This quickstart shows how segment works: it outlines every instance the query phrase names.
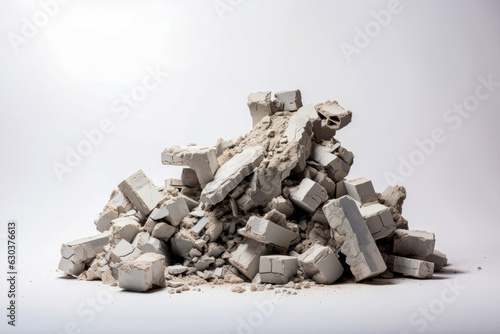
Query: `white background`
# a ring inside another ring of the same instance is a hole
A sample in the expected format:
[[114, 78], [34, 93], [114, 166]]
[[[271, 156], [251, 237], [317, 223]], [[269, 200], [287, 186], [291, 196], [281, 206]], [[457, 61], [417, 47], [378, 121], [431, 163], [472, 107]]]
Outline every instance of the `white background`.
[[[235, 333], [240, 320], [257, 312], [254, 300], [270, 299], [271, 293], [232, 294], [227, 288], [170, 296], [164, 290], [146, 294], [113, 292], [113, 303], [99, 308], [92, 320], [81, 314], [90, 299], [107, 290], [99, 284], [62, 279], [56, 271], [61, 243], [95, 233], [93, 221], [118, 183], [141, 167], [159, 186], [168, 177], [178, 177], [181, 169], [160, 164], [160, 153], [166, 145], [194, 143], [213, 146], [218, 138], [236, 138], [252, 129], [246, 99], [249, 92], [300, 88], [304, 103], [316, 103], [334, 99], [353, 112], [353, 122], [336, 137], [357, 156], [349, 177], [363, 176], [372, 179], [378, 192], [387, 187], [386, 173], [397, 173], [401, 160], [419, 155], [417, 141], [424, 141], [440, 128], [446, 137], [400, 182], [409, 192], [403, 211], [412, 228], [436, 232], [437, 248], [447, 253], [452, 266], [434, 281], [412, 280], [389, 285], [343, 285], [291, 295], [250, 332], [258, 333], [386, 332], [417, 332], [424, 329], [428, 332], [492, 332], [499, 329], [498, 237], [499, 165], [500, 85], [458, 124], [444, 119], [447, 110], [473, 96], [481, 78], [500, 82], [500, 3], [492, 1], [401, 1], [398, 14], [392, 14], [389, 24], [372, 34], [369, 43], [347, 59], [341, 49], [342, 42], [355, 46], [356, 31], [374, 22], [372, 11], [387, 10], [388, 1], [203, 1], [74, 1], [60, 6], [45, 24], [39, 1], [6, 1], [0, 3], [0, 154], [0, 220], [3, 224], [0, 268], [6, 268], [5, 225], [10, 218], [19, 221], [19, 301], [18, 327], [10, 329], [3, 314], [0, 331], [62, 333], [69, 322], [75, 322], [83, 333], [132, 333], [145, 332], [180, 332]], [[54, 171], [54, 163], [66, 164], [67, 148], [75, 150], [86, 139], [84, 132], [98, 128], [102, 119], [109, 119], [114, 126], [79, 164], [59, 179]], [[137, 90], [152, 67], [168, 73], [126, 117], [116, 111], [121, 96]], [[440, 304], [442, 294], [456, 278], [464, 288], [438, 313], [425, 320], [419, 310]], [[41, 20], [37, 31], [15, 48], [11, 42], [14, 35], [23, 36], [24, 19], [34, 23], [34, 16]], [[226, 3], [226, 12], [218, 13], [213, 4]], [[7, 287], [2, 278], [1, 293], [5, 304]]]

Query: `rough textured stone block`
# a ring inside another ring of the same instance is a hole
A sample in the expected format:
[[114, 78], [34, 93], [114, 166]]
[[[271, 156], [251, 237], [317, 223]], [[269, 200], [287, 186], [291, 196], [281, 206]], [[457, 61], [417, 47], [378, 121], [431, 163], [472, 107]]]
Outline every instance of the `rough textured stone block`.
[[161, 157], [162, 161], [162, 164], [168, 165], [187, 166], [194, 170], [196, 173], [197, 178], [202, 188], [212, 181], [215, 173], [218, 167], [215, 148], [192, 146], [176, 146], [167, 147], [163, 152]]
[[282, 90], [284, 91], [279, 91], [275, 93], [275, 97], [281, 102], [284, 111], [295, 111], [302, 107], [301, 93], [300, 90]]
[[273, 114], [273, 107], [271, 99], [271, 91], [267, 92], [261, 92], [253, 93], [249, 94], [247, 104], [249, 108], [251, 114], [253, 125], [254, 126], [259, 123], [262, 118], [269, 116]]
[[296, 187], [290, 188], [290, 199], [292, 203], [296, 206], [309, 213], [311, 213], [315, 211], [319, 205], [328, 199], [328, 195], [326, 191], [322, 186], [315, 182], [310, 179], [305, 178], [301, 181], [300, 185]]
[[238, 230], [239, 233], [244, 236], [263, 243], [284, 248], [288, 248], [291, 242], [297, 238], [297, 235], [292, 231], [266, 219], [255, 216], [251, 216], [248, 221], [246, 227]]
[[315, 105], [316, 110], [322, 119], [324, 126], [330, 127], [333, 130], [339, 130], [346, 126], [351, 122], [352, 118], [352, 112], [343, 108], [339, 105], [337, 101], [328, 101], [321, 103]]
[[188, 216], [190, 211], [185, 200], [184, 196], [179, 196], [174, 199], [171, 199], [165, 202], [158, 208], [153, 211], [150, 216], [151, 219], [158, 220], [165, 219], [175, 227], [178, 226], [185, 217]]
[[298, 259], [305, 274], [320, 284], [332, 284], [341, 276], [344, 270], [342, 265], [333, 250], [329, 247], [318, 244], [315, 244], [297, 258]]
[[332, 148], [324, 146], [317, 144], [313, 144], [311, 154], [311, 158], [322, 165], [329, 178], [336, 182], [343, 180], [348, 174], [350, 170], [350, 166], [344, 161], [339, 157], [331, 152]]
[[411, 230], [397, 229], [395, 232], [393, 251], [395, 253], [402, 256], [415, 256], [420, 258], [424, 258], [429, 255], [433, 253], [435, 245], [435, 234], [424, 231]]
[[149, 215], [151, 212], [163, 198], [163, 197], [154, 184], [144, 173], [142, 170], [139, 170], [121, 183], [118, 187], [125, 196], [131, 201], [135, 208], [138, 211], [145, 216]]
[[118, 218], [112, 221], [112, 225], [110, 231], [111, 232], [110, 237], [110, 241], [112, 244], [116, 244], [123, 239], [129, 242], [132, 242], [134, 238], [139, 232], [141, 227], [139, 223], [133, 218], [129, 217], [121, 217], [123, 218]]
[[443, 253], [435, 249], [431, 255], [426, 256], [423, 260], [434, 263], [434, 271], [441, 271], [443, 267], [447, 265], [448, 260], [447, 259], [446, 254]]
[[208, 184], [203, 190], [201, 196], [201, 201], [211, 204], [215, 204], [223, 200], [229, 192], [233, 190], [236, 186], [258, 166], [264, 157], [264, 150], [261, 146], [247, 148], [242, 152], [237, 154], [219, 168], [214, 177], [214, 180]]
[[163, 255], [152, 253], [146, 253], [134, 260], [126, 262], [119, 267], [118, 275], [119, 287], [127, 290], [139, 292], [147, 291], [154, 286], [161, 287], [165, 287], [166, 283], [164, 275], [165, 269], [165, 259]]
[[377, 196], [374, 189], [373, 185], [371, 181], [362, 177], [350, 180], [345, 180], [344, 183], [346, 188], [347, 194], [357, 201], [363, 205], [369, 203], [378, 202]]
[[432, 278], [434, 270], [434, 263], [426, 261], [401, 257], [399, 256], [389, 255], [385, 256], [385, 260], [390, 271], [410, 276], [417, 278]]
[[252, 239], [246, 239], [241, 243], [235, 251], [231, 253], [231, 256], [229, 260], [231, 264], [250, 280], [253, 280], [254, 276], [258, 273], [259, 269], [259, 261], [261, 256], [269, 254], [272, 248], [271, 246], [261, 243]]
[[330, 225], [336, 245], [342, 253], [346, 255], [346, 262], [350, 267], [356, 281], [358, 281], [379, 275], [387, 269], [379, 250], [354, 200], [346, 196], [337, 199], [328, 201], [322, 208]]
[[389, 208], [381, 204], [376, 203], [374, 204], [368, 205], [360, 208], [360, 212], [362, 216], [365, 220], [368, 227], [375, 241], [376, 240], [383, 238], [387, 236], [396, 230], [396, 226]]
[[297, 274], [298, 267], [298, 263], [297, 258], [292, 256], [278, 255], [270, 255], [268, 256], [260, 256], [260, 263], [259, 270], [260, 278], [262, 283], [285, 284], [289, 282], [291, 278]]

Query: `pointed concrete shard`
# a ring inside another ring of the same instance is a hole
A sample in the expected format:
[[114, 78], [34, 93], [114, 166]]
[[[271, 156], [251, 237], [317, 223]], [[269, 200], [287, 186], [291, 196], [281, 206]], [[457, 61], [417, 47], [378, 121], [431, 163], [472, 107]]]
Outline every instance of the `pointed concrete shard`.
[[426, 261], [414, 259], [406, 258], [398, 256], [390, 255], [384, 256], [387, 266], [390, 271], [417, 278], [432, 278], [434, 270], [434, 263]]
[[251, 239], [246, 239], [241, 243], [235, 251], [231, 253], [231, 256], [229, 260], [231, 264], [250, 280], [252, 280], [259, 271], [259, 264], [261, 255], [266, 255], [270, 253], [273, 248], [270, 246]]
[[165, 257], [162, 255], [154, 253], [146, 253], [134, 260], [126, 262], [119, 267], [118, 274], [119, 287], [129, 291], [144, 292], [154, 287], [152, 286], [161, 287], [165, 287], [166, 283], [164, 273], [166, 268], [165, 265]]
[[263, 148], [259, 146], [254, 147], [250, 147], [237, 154], [219, 168], [214, 177], [213, 181], [206, 185], [201, 194], [201, 201], [210, 204], [215, 204], [221, 201], [247, 176], [262, 162], [265, 153]]
[[360, 212], [375, 240], [381, 239], [389, 235], [396, 230], [396, 226], [389, 208], [381, 204], [376, 203], [370, 205], [361, 207]]
[[333, 284], [343, 273], [344, 269], [337, 256], [333, 250], [329, 247], [318, 244], [315, 244], [297, 258], [298, 259], [305, 274], [320, 284]]
[[139, 170], [121, 183], [118, 187], [121, 191], [132, 203], [136, 210], [138, 210], [141, 214], [145, 216], [149, 215], [154, 208], [159, 204], [163, 197], [154, 184], [144, 173], [142, 170]]
[[339, 105], [337, 101], [327, 101], [323, 103], [316, 104], [315, 107], [318, 113], [322, 119], [323, 126], [331, 128], [333, 130], [339, 130], [346, 126], [351, 122], [352, 118], [352, 112], [343, 108]]
[[268, 220], [255, 216], [251, 216], [248, 221], [246, 227], [238, 230], [238, 233], [244, 236], [263, 243], [287, 249], [292, 241], [296, 239], [297, 235], [292, 231]]
[[393, 252], [399, 255], [404, 256], [415, 256], [420, 258], [424, 258], [429, 255], [433, 253], [435, 245], [435, 234], [424, 231], [396, 229], [395, 234]]
[[341, 252], [346, 256], [346, 262], [350, 267], [356, 282], [379, 275], [387, 269], [380, 252], [365, 222], [360, 213], [355, 201], [347, 196], [337, 199], [328, 201], [323, 207], [324, 212], [332, 230], [334, 239]]
[[215, 148], [192, 146], [179, 146], [175, 145], [167, 148], [163, 151], [161, 158], [163, 165], [187, 166], [194, 170], [198, 180], [202, 188], [212, 181], [215, 173], [218, 167]]

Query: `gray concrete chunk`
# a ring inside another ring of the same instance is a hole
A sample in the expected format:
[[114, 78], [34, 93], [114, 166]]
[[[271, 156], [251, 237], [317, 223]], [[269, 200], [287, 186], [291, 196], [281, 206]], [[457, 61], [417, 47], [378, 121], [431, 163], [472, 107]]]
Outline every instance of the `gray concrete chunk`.
[[260, 277], [262, 283], [285, 284], [289, 282], [291, 278], [297, 274], [298, 267], [298, 263], [297, 258], [292, 256], [278, 255], [269, 255], [267, 256], [261, 256], [260, 259], [259, 271]]
[[226, 196], [231, 191], [260, 164], [264, 157], [264, 150], [261, 146], [247, 148], [242, 152], [237, 154], [219, 168], [214, 177], [213, 181], [206, 185], [201, 194], [201, 201], [211, 204], [215, 204], [223, 200]]
[[306, 275], [321, 284], [332, 284], [341, 276], [344, 270], [343, 267], [334, 251], [329, 247], [318, 244], [315, 244], [297, 258], [300, 263], [302, 268], [302, 269]]
[[153, 182], [146, 176], [142, 170], [139, 170], [121, 183], [118, 187], [121, 191], [132, 203], [137, 210], [146, 216], [154, 209], [163, 198], [162, 194], [157, 189]]
[[346, 255], [346, 262], [350, 267], [356, 281], [358, 281], [379, 275], [387, 269], [379, 250], [354, 200], [346, 196], [337, 199], [328, 201], [322, 208], [330, 225], [336, 245], [342, 253]]
[[326, 102], [317, 104], [315, 106], [316, 109], [323, 121], [324, 126], [326, 126], [334, 130], [339, 130], [346, 126], [351, 122], [352, 118], [352, 112], [343, 108], [339, 105], [337, 101], [331, 101], [327, 100]]
[[249, 94], [247, 104], [249, 108], [251, 115], [254, 128], [256, 124], [259, 123], [262, 118], [269, 116], [273, 114], [273, 107], [271, 99], [271, 92], [269, 91], [267, 92], [261, 92], [253, 93]]
[[249, 218], [246, 226], [238, 230], [238, 233], [244, 236], [263, 243], [284, 248], [288, 248], [291, 242], [297, 238], [297, 235], [292, 231], [268, 220], [255, 216]]
[[246, 239], [241, 243], [235, 251], [231, 253], [231, 256], [229, 260], [231, 264], [250, 280], [253, 280], [254, 276], [259, 272], [259, 266], [260, 256], [269, 254], [272, 248], [271, 246], [267, 245], [251, 239]]
[[147, 291], [154, 286], [161, 287], [165, 287], [166, 283], [164, 274], [165, 270], [165, 259], [163, 255], [152, 253], [148, 253], [142, 255], [136, 259], [125, 263], [118, 268], [118, 275], [119, 287], [127, 290], [141, 292]]
[[165, 202], [158, 208], [153, 211], [150, 216], [151, 219], [158, 220], [165, 219], [175, 227], [179, 225], [184, 218], [189, 215], [189, 209], [184, 198], [185, 197], [180, 196], [173, 199], [171, 199]]
[[417, 278], [432, 278], [434, 270], [434, 263], [426, 261], [420, 260], [401, 257], [399, 256], [389, 255], [385, 256], [385, 260], [390, 271]]
[[166, 148], [163, 152], [161, 157], [162, 163], [166, 165], [187, 166], [194, 170], [198, 180], [202, 188], [212, 181], [215, 173], [218, 167], [215, 148], [192, 146], [178, 146], [176, 145]]
[[331, 148], [318, 144], [313, 144], [311, 154], [311, 158], [322, 165], [329, 178], [336, 182], [343, 180], [348, 174], [350, 170], [350, 166], [344, 161], [339, 157], [331, 152]]
[[411, 230], [397, 229], [395, 232], [393, 251], [396, 254], [403, 256], [415, 256], [420, 258], [424, 258], [429, 255], [433, 253], [435, 245], [435, 234], [424, 231]]
[[290, 199], [292, 203], [296, 206], [309, 213], [313, 212], [317, 209], [319, 205], [328, 199], [328, 195], [326, 191], [322, 186], [315, 182], [310, 179], [305, 178], [301, 181], [300, 185], [296, 187], [290, 188]]
[[446, 254], [443, 253], [435, 249], [431, 255], [426, 256], [423, 260], [434, 263], [434, 271], [441, 271], [442, 269], [447, 263], [448, 262]]
[[369, 205], [360, 208], [360, 212], [362, 216], [365, 220], [368, 227], [374, 239], [377, 240], [385, 237], [389, 235], [396, 230], [396, 226], [389, 208], [384, 205], [377, 203]]
[[275, 97], [279, 100], [283, 107], [284, 112], [285, 111], [295, 111], [302, 107], [301, 93], [300, 90], [283, 90], [275, 93]]
[[377, 196], [374, 189], [373, 185], [371, 181], [362, 177], [358, 178], [344, 181], [345, 187], [348, 195], [363, 205], [365, 204], [378, 202]]

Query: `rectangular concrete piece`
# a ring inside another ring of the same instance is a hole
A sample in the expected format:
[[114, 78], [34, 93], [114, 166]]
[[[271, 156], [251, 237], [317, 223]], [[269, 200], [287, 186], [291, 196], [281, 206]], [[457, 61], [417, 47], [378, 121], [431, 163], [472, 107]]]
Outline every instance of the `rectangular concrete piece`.
[[290, 201], [296, 206], [309, 213], [313, 213], [318, 207], [322, 203], [328, 199], [328, 195], [326, 191], [322, 186], [315, 182], [310, 179], [305, 178], [301, 182], [297, 187], [290, 188]]
[[393, 251], [396, 254], [403, 256], [413, 256], [423, 258], [433, 253], [435, 245], [435, 234], [424, 231], [411, 230], [397, 229], [395, 232], [395, 236], [394, 240]]
[[227, 195], [233, 189], [260, 164], [264, 157], [264, 149], [259, 146], [255, 147], [249, 147], [234, 156], [217, 170], [213, 181], [206, 185], [201, 194], [201, 201], [211, 204], [215, 204], [223, 200]]
[[348, 174], [350, 170], [350, 166], [339, 157], [331, 152], [331, 148], [317, 144], [313, 144], [311, 152], [311, 158], [323, 166], [329, 178], [336, 182], [343, 180]]
[[273, 111], [272, 103], [271, 98], [271, 91], [261, 92], [253, 93], [249, 94], [247, 104], [249, 108], [251, 115], [254, 128], [256, 124], [259, 123], [262, 118], [272, 115]]
[[298, 263], [297, 258], [292, 256], [278, 255], [269, 255], [267, 256], [261, 256], [260, 259], [259, 272], [262, 283], [281, 284], [285, 284], [289, 282], [291, 278], [297, 274], [298, 267]]
[[434, 263], [434, 271], [441, 271], [442, 269], [447, 263], [448, 262], [446, 254], [443, 253], [435, 249], [433, 253], [425, 257], [423, 260]]
[[231, 253], [231, 256], [229, 260], [231, 264], [250, 280], [253, 280], [254, 276], [258, 273], [259, 269], [260, 256], [269, 254], [272, 248], [271, 246], [261, 243], [252, 239], [246, 239], [241, 243], [235, 251]]
[[297, 234], [294, 232], [284, 227], [270, 221], [266, 219], [255, 216], [249, 218], [245, 227], [237, 231], [242, 235], [260, 242], [287, 249], [291, 242], [297, 238]]
[[312, 277], [312, 279], [321, 284], [333, 284], [343, 273], [344, 269], [337, 256], [330, 247], [319, 245], [321, 244], [315, 244], [305, 252], [298, 257], [298, 259], [304, 272], [308, 277]]
[[150, 214], [152, 210], [156, 207], [163, 197], [154, 184], [144, 173], [142, 170], [139, 170], [121, 183], [118, 187], [121, 191], [132, 203], [137, 210], [142, 214], [146, 216]]
[[363, 205], [369, 203], [375, 202], [378, 203], [377, 195], [376, 194], [373, 185], [371, 181], [362, 177], [358, 178], [344, 181], [345, 187], [348, 195]]
[[317, 104], [315, 106], [316, 109], [321, 118], [325, 120], [327, 125], [333, 130], [337, 130], [341, 129], [346, 126], [351, 122], [352, 118], [352, 112], [343, 108], [339, 105], [337, 101], [331, 101], [327, 100], [326, 102]]
[[279, 91], [275, 93], [275, 97], [281, 102], [284, 111], [295, 111], [302, 107], [301, 93], [300, 90], [282, 90], [284, 91]]
[[206, 186], [209, 182], [213, 180], [216, 171], [218, 167], [215, 148], [192, 146], [179, 146], [175, 145], [167, 148], [163, 151], [161, 156], [162, 164], [168, 165], [187, 166], [194, 170], [202, 188]]
[[426, 261], [401, 257], [399, 256], [389, 255], [385, 256], [385, 260], [390, 271], [410, 276], [417, 278], [432, 278], [434, 270], [434, 263]]
[[385, 271], [387, 268], [379, 250], [354, 200], [348, 196], [344, 196], [339, 199], [330, 200], [323, 206], [323, 210], [329, 223], [333, 233], [334, 239], [341, 252], [346, 255], [346, 262], [350, 267], [356, 282], [361, 280], [376, 276]]
[[396, 226], [389, 208], [381, 204], [376, 203], [370, 205], [364, 206], [360, 208], [360, 212], [362, 216], [365, 220], [368, 227], [373, 236], [374, 240], [378, 240], [387, 236], [396, 230]]
[[162, 255], [154, 253], [146, 253], [132, 261], [126, 262], [119, 267], [118, 274], [119, 287], [127, 290], [141, 292], [149, 290], [154, 286], [161, 287], [165, 287], [166, 283], [164, 274], [165, 270], [165, 257]]

